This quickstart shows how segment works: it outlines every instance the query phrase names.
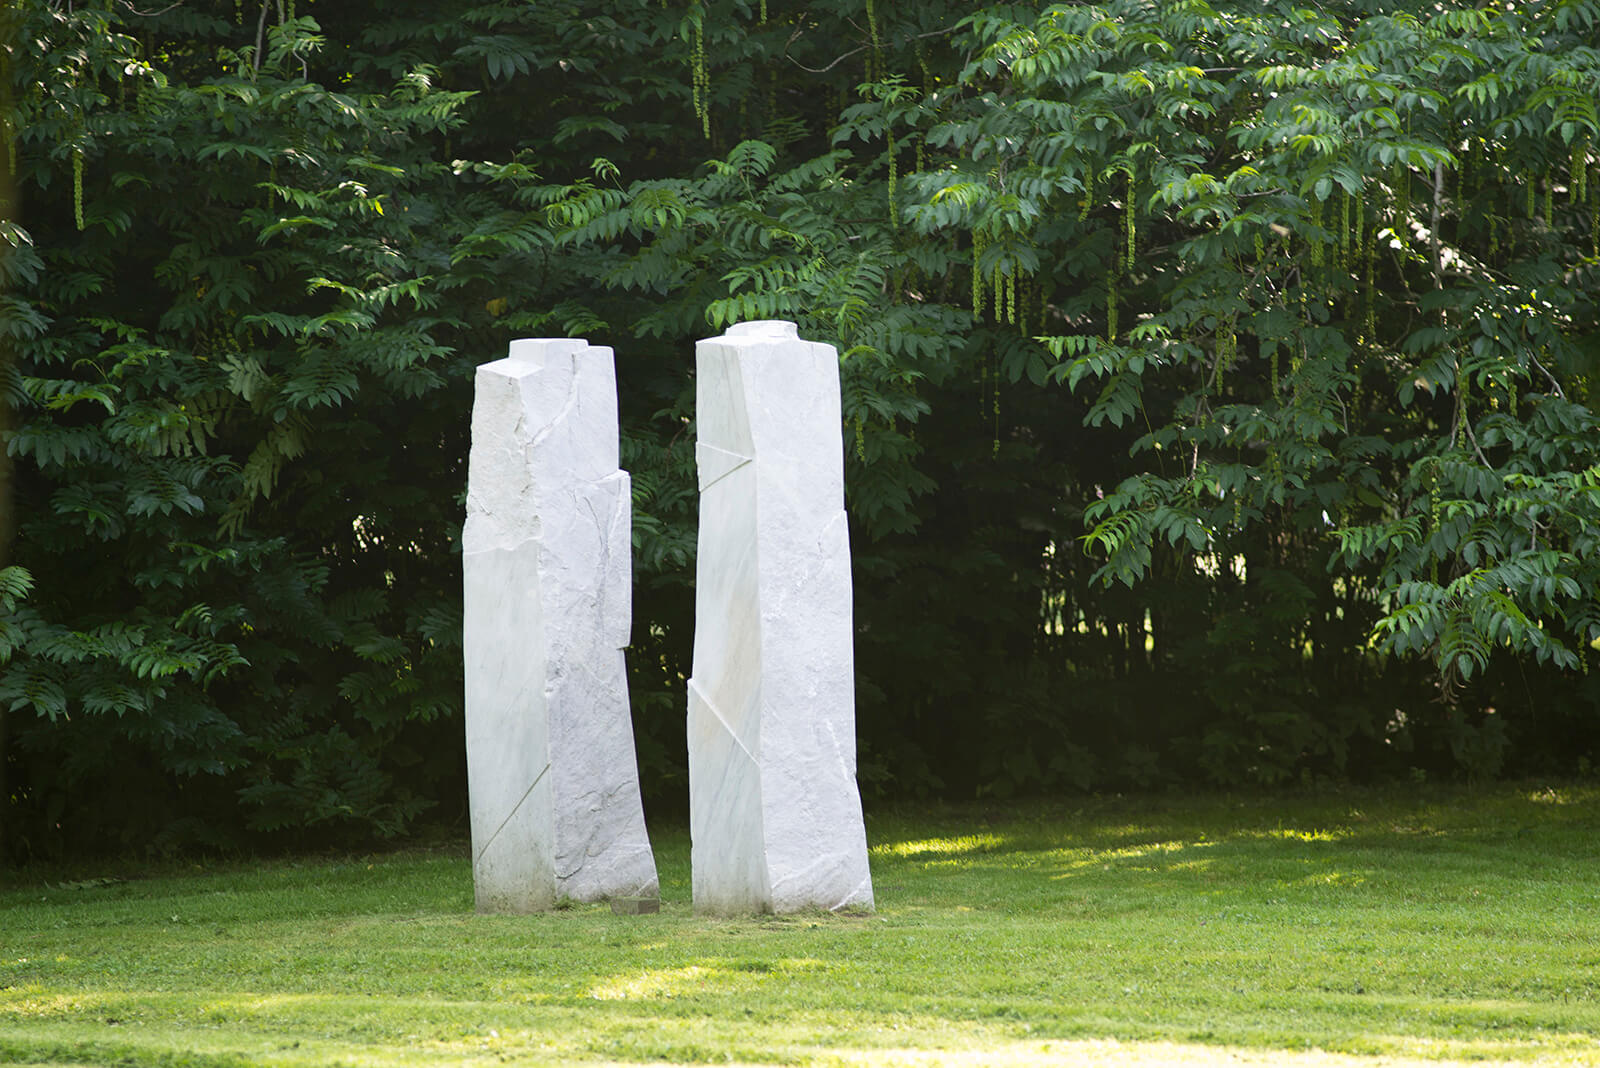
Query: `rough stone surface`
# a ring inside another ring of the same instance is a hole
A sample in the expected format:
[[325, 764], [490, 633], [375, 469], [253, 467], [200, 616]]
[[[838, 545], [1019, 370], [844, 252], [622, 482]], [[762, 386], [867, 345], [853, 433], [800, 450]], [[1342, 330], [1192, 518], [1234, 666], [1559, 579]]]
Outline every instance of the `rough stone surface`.
[[526, 912], [550, 907], [560, 900], [593, 901], [616, 896], [655, 896], [659, 885], [642, 812], [624, 665], [631, 620], [631, 505], [629, 476], [618, 468], [618, 421], [613, 353], [580, 340], [525, 339], [512, 342], [509, 356], [477, 368], [464, 535], [466, 722], [474, 882], [479, 912]]
[[697, 451], [700, 497], [693, 674], [687, 685], [693, 902], [698, 912], [720, 914], [872, 906], [873, 898], [856, 774], [850, 554], [843, 493], [843, 451], [837, 354], [834, 347], [800, 340], [792, 322], [766, 321], [733, 326], [724, 336], [697, 343]]

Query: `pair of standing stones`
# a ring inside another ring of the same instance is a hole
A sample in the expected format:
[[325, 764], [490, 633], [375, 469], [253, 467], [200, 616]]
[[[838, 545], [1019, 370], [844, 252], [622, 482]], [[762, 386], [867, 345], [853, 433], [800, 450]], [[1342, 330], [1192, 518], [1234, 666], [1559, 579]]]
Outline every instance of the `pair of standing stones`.
[[[800, 340], [792, 322], [743, 323], [697, 345], [696, 450], [700, 495], [692, 675], [687, 684], [693, 900], [697, 912], [729, 914], [873, 905], [855, 766], [853, 647], [849, 545], [845, 513], [838, 363], [834, 347]], [[480, 912], [527, 912], [573, 901], [656, 896], [658, 881], [640, 801], [624, 660], [631, 622], [631, 507], [629, 475], [620, 469], [613, 351], [578, 340], [514, 340], [507, 358], [483, 365], [477, 373], [464, 534], [466, 719], [474, 882]]]

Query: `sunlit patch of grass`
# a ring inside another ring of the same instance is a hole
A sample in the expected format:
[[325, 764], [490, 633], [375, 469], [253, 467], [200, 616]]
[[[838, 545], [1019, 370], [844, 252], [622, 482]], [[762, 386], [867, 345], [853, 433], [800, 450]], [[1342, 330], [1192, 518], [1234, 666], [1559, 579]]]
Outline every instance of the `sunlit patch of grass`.
[[655, 831], [664, 905], [659, 915], [615, 916], [602, 904], [525, 917], [475, 917], [464, 850], [315, 860], [25, 872], [0, 894], [0, 1062], [231, 1066], [641, 1063], [856, 1064], [1277, 1064], [1600, 1063], [1600, 887], [1592, 873], [1600, 789], [1573, 783], [1486, 791], [1344, 792], [1286, 798], [1203, 796], [929, 807], [871, 814], [877, 914], [697, 919], [690, 905], [687, 834], [679, 827]]
[[913, 859], [932, 857], [952, 857], [981, 852], [993, 852], [1004, 848], [1006, 840], [994, 834], [970, 834], [959, 836], [914, 840], [874, 845], [871, 850], [872, 856], [889, 856]]
[[1310, 842], [1334, 842], [1349, 838], [1352, 832], [1342, 828], [1321, 828], [1309, 830], [1277, 828], [1269, 831], [1257, 832], [1258, 836], [1289, 841]]
[[640, 1000], [677, 997], [714, 990], [720, 993], [747, 991], [763, 981], [779, 980], [803, 972], [828, 969], [826, 962], [810, 959], [777, 959], [779, 960], [704, 961], [680, 967], [650, 970], [611, 977], [593, 986], [589, 992], [589, 997], [601, 1000]]

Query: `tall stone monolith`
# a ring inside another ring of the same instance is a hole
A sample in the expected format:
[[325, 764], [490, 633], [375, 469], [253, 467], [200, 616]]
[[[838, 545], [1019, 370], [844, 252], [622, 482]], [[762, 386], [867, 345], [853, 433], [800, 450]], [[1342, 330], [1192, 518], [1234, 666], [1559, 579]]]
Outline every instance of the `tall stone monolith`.
[[619, 469], [617, 398], [612, 350], [569, 339], [523, 339], [512, 342], [509, 356], [477, 368], [464, 535], [466, 722], [474, 883], [479, 912], [526, 912], [550, 907], [558, 901], [656, 895], [659, 885], [641, 805], [624, 661], [631, 623], [631, 508], [629, 475]]
[[697, 342], [697, 458], [700, 498], [693, 669], [687, 688], [693, 896], [696, 911], [716, 914], [873, 906], [873, 897], [856, 775], [851, 569], [843, 489], [843, 450], [838, 360], [833, 346], [801, 340], [790, 322], [766, 321], [734, 325], [724, 336]]

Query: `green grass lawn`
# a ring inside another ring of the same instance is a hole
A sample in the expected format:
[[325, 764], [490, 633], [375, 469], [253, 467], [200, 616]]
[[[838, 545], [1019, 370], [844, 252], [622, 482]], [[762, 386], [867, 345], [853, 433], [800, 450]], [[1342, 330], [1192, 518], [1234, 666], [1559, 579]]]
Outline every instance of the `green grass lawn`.
[[602, 905], [526, 917], [475, 917], [466, 848], [350, 857], [9, 873], [0, 897], [0, 1062], [202, 1066], [634, 1062], [802, 1064], [1401, 1064], [1448, 1061], [1600, 1064], [1600, 786], [1522, 787], [1481, 791], [1345, 792], [1286, 798], [1164, 797], [881, 811], [869, 814], [877, 914], [700, 919], [690, 913], [687, 834], [655, 829], [664, 898], [660, 915], [616, 916]]

